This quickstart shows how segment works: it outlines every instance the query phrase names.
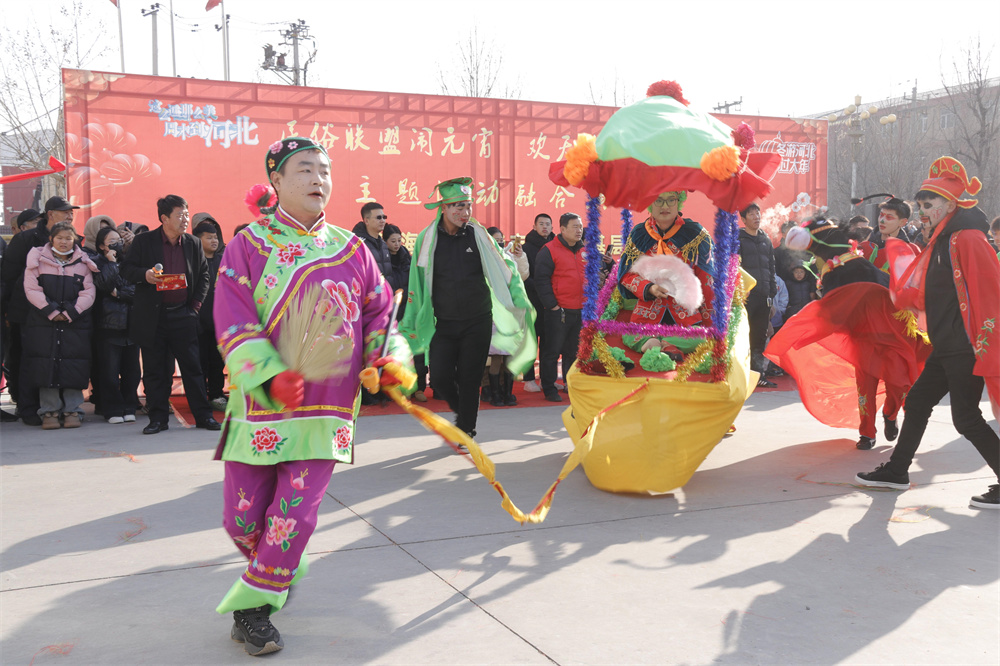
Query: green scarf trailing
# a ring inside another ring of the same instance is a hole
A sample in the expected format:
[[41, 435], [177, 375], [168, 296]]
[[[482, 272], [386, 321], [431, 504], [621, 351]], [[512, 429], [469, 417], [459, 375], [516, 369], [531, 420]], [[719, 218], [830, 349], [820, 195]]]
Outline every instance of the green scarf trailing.
[[[508, 368], [515, 375], [528, 369], [534, 362], [537, 352], [537, 341], [534, 331], [535, 312], [527, 297], [524, 286], [513, 261], [505, 257], [495, 241], [481, 224], [472, 218], [467, 224], [473, 231], [487, 283], [490, 287], [494, 329], [491, 345], [509, 355]], [[428, 352], [430, 342], [437, 326], [432, 303], [433, 265], [440, 215], [435, 222], [420, 232], [415, 243], [409, 278], [407, 308], [398, 329], [408, 342], [414, 355]]]

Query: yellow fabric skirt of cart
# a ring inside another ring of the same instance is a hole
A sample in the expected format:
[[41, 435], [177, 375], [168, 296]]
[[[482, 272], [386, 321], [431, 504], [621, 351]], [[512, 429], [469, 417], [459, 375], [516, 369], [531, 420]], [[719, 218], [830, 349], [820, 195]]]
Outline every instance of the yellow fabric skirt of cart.
[[725, 381], [716, 383], [695, 380], [678, 381], [657, 377], [648, 378], [648, 385], [622, 404], [606, 411], [595, 423], [595, 418], [610, 405], [620, 401], [645, 382], [647, 378], [618, 378], [580, 373], [575, 362], [566, 379], [571, 405], [562, 414], [564, 424], [575, 446], [588, 445], [581, 439], [588, 438], [590, 448], [582, 462], [587, 477], [595, 487], [609, 492], [656, 494], [666, 493], [683, 486], [728, 431], [757, 382], [758, 374], [750, 369], [748, 328], [745, 317], [740, 317], [739, 329], [735, 337], [732, 363]]

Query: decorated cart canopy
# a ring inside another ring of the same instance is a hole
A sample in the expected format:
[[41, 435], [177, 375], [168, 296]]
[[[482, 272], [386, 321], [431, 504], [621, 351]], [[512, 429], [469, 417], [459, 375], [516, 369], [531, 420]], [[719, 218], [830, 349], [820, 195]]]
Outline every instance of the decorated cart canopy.
[[[769, 180], [780, 164], [779, 154], [748, 151], [754, 147], [753, 131], [745, 124], [733, 130], [706, 114], [691, 109], [675, 81], [651, 85], [646, 99], [616, 111], [597, 137], [581, 134], [565, 160], [552, 165], [549, 176], [554, 182], [584, 189], [588, 195], [587, 257], [599, 257], [602, 205], [622, 207], [621, 235], [629, 239], [633, 223], [630, 210], [644, 209], [665, 193], [703, 192], [717, 207], [711, 256], [705, 258], [703, 238], [695, 238], [681, 249], [681, 256], [710, 276], [704, 320], [677, 326], [637, 322], [630, 315], [637, 302], [612, 279], [599, 288], [599, 261], [588, 261], [584, 321], [577, 361], [566, 378], [571, 404], [562, 417], [590, 481], [597, 487], [614, 492], [664, 493], [683, 485], [727, 432], [757, 379], [749, 369], [748, 331], [742, 303], [754, 283], [751, 277], [739, 269], [737, 211], [771, 191]], [[679, 260], [673, 267], [663, 264], [664, 281], [657, 282], [681, 302], [680, 284], [690, 279], [688, 264]], [[619, 276], [632, 269], [647, 248], [637, 248], [631, 239], [625, 246]], [[655, 337], [663, 343], [640, 353], [630, 343], [637, 337]]]

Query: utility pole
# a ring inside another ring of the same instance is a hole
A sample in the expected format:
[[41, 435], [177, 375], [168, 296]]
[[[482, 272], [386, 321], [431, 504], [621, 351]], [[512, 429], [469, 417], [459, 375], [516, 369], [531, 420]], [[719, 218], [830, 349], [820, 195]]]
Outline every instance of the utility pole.
[[725, 113], [729, 113], [729, 108], [733, 106], [741, 106], [743, 101], [741, 96], [738, 101], [720, 103], [720, 104], [713, 108], [714, 111]]
[[142, 16], [152, 16], [152, 73], [154, 76], [158, 75], [158, 51], [157, 28], [157, 14], [161, 7], [159, 3], [152, 4], [149, 10], [142, 10]]
[[306, 85], [305, 75], [307, 67], [315, 57], [315, 50], [303, 66], [300, 61], [299, 46], [300, 40], [310, 39], [309, 29], [304, 20], [300, 20], [296, 23], [289, 24], [289, 29], [280, 33], [285, 41], [280, 44], [284, 46], [291, 45], [293, 60], [291, 68], [285, 64], [286, 53], [278, 53], [270, 43], [264, 47], [265, 55], [261, 69], [272, 71], [293, 85]]
[[230, 77], [229, 46], [229, 34], [228, 29], [229, 15], [225, 13], [224, 0], [220, 2], [222, 14], [222, 25], [216, 24], [214, 28], [218, 31], [221, 30], [223, 39], [223, 54], [224, 76], [224, 80], [229, 81]]
[[176, 61], [175, 29], [174, 22], [173, 0], [170, 0], [170, 4], [169, 8], [170, 12], [171, 45], [172, 63], [172, 74], [175, 78], [177, 76]]
[[299, 43], [300, 39], [309, 39], [308, 28], [304, 20], [300, 19], [297, 23], [290, 24], [289, 30], [283, 33], [284, 38], [291, 41], [293, 48], [293, 85], [297, 86], [301, 84], [299, 50]]

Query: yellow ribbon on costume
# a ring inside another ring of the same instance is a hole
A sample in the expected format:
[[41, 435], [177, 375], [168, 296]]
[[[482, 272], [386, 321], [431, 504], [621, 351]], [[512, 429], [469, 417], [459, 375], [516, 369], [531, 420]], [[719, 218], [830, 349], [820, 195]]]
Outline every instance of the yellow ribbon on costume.
[[[601, 410], [593, 419], [587, 430], [566, 461], [556, 480], [549, 488], [531, 513], [526, 514], [515, 505], [500, 482], [496, 480], [495, 465], [472, 438], [448, 421], [427, 409], [413, 404], [394, 385], [380, 386], [376, 368], [367, 368], [361, 372], [362, 382], [367, 389], [373, 392], [381, 389], [409, 414], [418, 420], [424, 427], [440, 436], [456, 448], [460, 446], [465, 447], [477, 469], [501, 496], [503, 509], [521, 524], [530, 523], [537, 524], [543, 522], [551, 506], [557, 486], [580, 464], [593, 445], [593, 435], [599, 422], [611, 411], [632, 401], [639, 392], [647, 388], [648, 379], [621, 399]], [[394, 363], [385, 365], [385, 372], [397, 373], [397, 369], [392, 367]], [[409, 372], [402, 368], [398, 368], [404, 372]]]

